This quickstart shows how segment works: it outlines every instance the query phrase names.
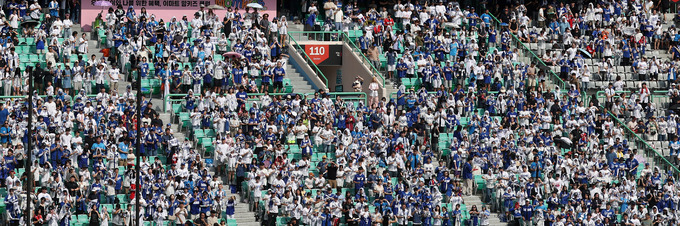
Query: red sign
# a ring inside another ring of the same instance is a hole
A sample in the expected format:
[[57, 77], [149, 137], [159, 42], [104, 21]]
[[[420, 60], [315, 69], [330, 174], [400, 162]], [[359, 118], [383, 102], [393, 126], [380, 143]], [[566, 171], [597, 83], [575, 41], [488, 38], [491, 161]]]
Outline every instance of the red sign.
[[311, 59], [317, 65], [329, 58], [329, 46], [327, 45], [305, 45], [305, 51], [306, 53]]

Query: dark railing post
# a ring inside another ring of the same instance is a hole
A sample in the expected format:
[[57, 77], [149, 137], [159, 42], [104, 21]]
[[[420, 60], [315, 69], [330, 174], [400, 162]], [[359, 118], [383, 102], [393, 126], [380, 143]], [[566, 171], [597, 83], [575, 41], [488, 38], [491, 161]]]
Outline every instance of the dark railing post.
[[28, 113], [27, 132], [26, 136], [28, 136], [26, 148], [27, 157], [26, 162], [26, 170], [23, 174], [27, 174], [26, 182], [27, 202], [25, 213], [25, 221], [27, 225], [31, 225], [31, 206], [33, 190], [32, 160], [33, 136], [32, 128], [33, 110], [33, 95], [32, 93], [34, 89], [33, 84], [34, 73], [42, 73], [33, 71], [29, 74], [28, 87], [28, 98], [27, 102], [28, 106]]
[[136, 182], [135, 191], [135, 221], [136, 221], [135, 225], [139, 226], [140, 212], [140, 194], [141, 196], [140, 189], [141, 185], [140, 181], [140, 151], [142, 146], [141, 141], [141, 113], [142, 109], [141, 106], [142, 96], [141, 81], [141, 77], [136, 78], [137, 98], [137, 103], [136, 110], [137, 108], [136, 115], [137, 115], [136, 130], [137, 130], [136, 137], [137, 146], [135, 152], [135, 160]]

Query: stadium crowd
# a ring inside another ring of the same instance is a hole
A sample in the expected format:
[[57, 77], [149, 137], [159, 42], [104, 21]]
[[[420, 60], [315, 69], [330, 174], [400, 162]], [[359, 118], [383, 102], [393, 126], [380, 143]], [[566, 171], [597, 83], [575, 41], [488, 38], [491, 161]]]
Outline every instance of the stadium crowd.
[[[677, 40], [672, 20], [655, 11], [655, 3], [621, 1], [587, 5], [544, 4], [532, 20], [523, 4], [505, 8], [498, 15], [499, 24], [487, 10], [446, 2], [437, 3], [399, 2], [391, 7], [360, 7], [355, 3], [332, 2], [304, 7], [306, 28], [347, 31], [361, 29], [363, 34], [354, 41], [397, 88], [396, 95], [389, 98], [371, 98], [371, 102], [346, 101], [321, 89], [311, 97], [293, 93], [280, 95], [284, 88], [288, 20], [284, 17], [274, 19], [251, 8], [219, 11], [202, 7], [196, 14], [169, 21], [156, 20], [152, 12], [119, 6], [103, 15], [105, 58], [87, 57], [88, 35], [72, 33], [69, 12], [50, 2], [48, 14], [41, 14], [40, 4], [10, 2], [2, 31], [2, 78], [4, 95], [27, 95], [28, 75], [33, 75], [36, 88], [31, 104], [22, 99], [7, 99], [0, 107], [1, 181], [7, 222], [11, 225], [109, 225], [133, 225], [135, 198], [139, 197], [143, 217], [138, 221], [184, 225], [225, 225], [235, 216], [234, 206], [247, 199], [262, 224], [346, 225], [489, 225], [493, 218], [519, 225], [678, 225], [680, 195], [674, 172], [654, 167], [625, 134], [625, 125], [648, 139], [668, 140], [672, 156], [680, 155], [677, 116], [656, 120], [649, 89], [642, 85], [634, 95], [622, 95], [624, 80], [608, 76], [613, 66], [632, 66], [639, 81], [676, 80]], [[130, 86], [118, 93], [117, 83], [151, 78], [161, 80], [163, 93], [187, 93], [178, 111], [187, 114], [187, 140], [175, 140], [172, 123], [162, 121], [152, 102], [144, 97], [141, 109], [136, 109], [135, 95]], [[528, 61], [512, 35], [527, 43], [539, 43], [537, 53], [547, 63], [560, 67], [559, 77], [566, 82], [566, 90], [560, 90], [553, 73], [536, 61]], [[30, 36], [34, 50], [47, 62], [25, 66], [16, 49]], [[604, 101], [586, 94], [595, 78], [610, 82]], [[31, 222], [24, 222], [22, 210], [29, 194], [34, 201]], [[24, 171], [28, 152], [23, 146], [32, 139], [33, 172]], [[34, 133], [26, 133], [28, 104], [34, 105]], [[644, 59], [660, 48], [670, 51], [673, 59]], [[466, 206], [465, 197], [481, 193], [484, 206]], [[604, 63], [596, 70], [583, 63], [586, 53]], [[141, 184], [136, 185], [134, 158], [141, 157]], [[143, 134], [141, 156], [135, 156], [135, 136]], [[30, 20], [42, 20], [38, 28], [19, 26]], [[666, 90], [677, 104], [678, 90], [672, 86]], [[623, 126], [613, 116], [636, 118]], [[222, 57], [226, 52], [237, 52], [242, 58]], [[211, 131], [213, 139], [199, 139], [204, 131]], [[252, 93], [261, 93], [256, 102], [248, 99]], [[228, 195], [240, 191], [242, 200]], [[30, 182], [37, 190], [25, 191]], [[30, 172], [34, 181], [26, 181]]]

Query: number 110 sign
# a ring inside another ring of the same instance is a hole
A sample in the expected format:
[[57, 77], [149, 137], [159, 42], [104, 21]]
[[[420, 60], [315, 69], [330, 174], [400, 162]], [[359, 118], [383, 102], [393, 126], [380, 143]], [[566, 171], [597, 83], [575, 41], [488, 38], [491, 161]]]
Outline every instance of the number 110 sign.
[[318, 65], [322, 62], [329, 58], [329, 46], [327, 45], [305, 45], [304, 49], [305, 49], [306, 54], [310, 57], [313, 62]]

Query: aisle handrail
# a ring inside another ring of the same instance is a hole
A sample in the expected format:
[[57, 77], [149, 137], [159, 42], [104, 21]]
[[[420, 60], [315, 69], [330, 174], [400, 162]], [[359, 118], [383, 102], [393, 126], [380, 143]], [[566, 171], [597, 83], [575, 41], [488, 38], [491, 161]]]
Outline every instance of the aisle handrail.
[[[662, 159], [662, 163], [664, 163], [672, 170], [677, 174], [680, 175], [680, 170], [676, 166], [672, 164], [661, 154], [657, 151], [655, 147], [652, 146], [643, 139], [636, 133], [625, 124], [619, 118], [606, 108], [605, 104], [606, 100], [606, 96], [604, 95], [604, 91], [598, 91], [596, 94], [596, 98], [604, 97], [605, 101], [601, 103], [601, 107], [605, 110], [608, 115], [613, 118], [615, 122], [617, 122], [620, 126], [624, 128], [624, 132], [627, 133], [636, 139], [637, 142], [641, 142], [644, 146], [643, 148], [649, 149], [656, 155], [655, 157]], [[615, 93], [627, 93], [630, 91], [618, 91]]]
[[[548, 69], [547, 70], [552, 77], [558, 82], [561, 90], [565, 90], [568, 87], [566, 83], [550, 69], [550, 67], [539, 57], [529, 48], [521, 41], [519, 39], [516, 35], [511, 32], [509, 32], [509, 33], [517, 43], [519, 43], [524, 49], [524, 50], [529, 52], [537, 61], [539, 63], [544, 67]], [[502, 24], [501, 21], [496, 18], [493, 14], [490, 13], [488, 14], [492, 17], [494, 21], [500, 25]]]
[[[322, 78], [326, 87], [329, 85], [328, 80], [321, 70], [316, 65], [305, 51], [298, 43], [293, 37], [289, 31], [288, 35], [289, 39], [295, 44], [291, 45], [297, 50], [299, 54], [303, 56], [304, 59], [308, 61], [307, 64], [314, 69], [318, 77]], [[289, 44], [293, 44], [290, 42], [289, 40]]]
[[301, 37], [305, 35], [322, 35], [322, 37], [327, 34], [331, 35], [329, 40], [323, 37], [321, 41], [341, 41], [347, 44], [353, 51], [357, 53], [359, 57], [363, 62], [369, 69], [374, 77], [378, 77], [382, 82], [382, 87], [386, 86], [385, 85], [385, 79], [381, 72], [377, 69], [365, 55], [348, 34], [350, 32], [354, 32], [356, 34], [357, 31], [351, 30], [348, 32], [338, 31], [292, 31], [288, 32], [289, 37], [291, 37], [291, 40], [295, 40], [293, 36]]
[[346, 33], [342, 33], [344, 38], [343, 39], [354, 51], [355, 52], [363, 59], [365, 64], [367, 64], [369, 68], [372, 72], [374, 77], [379, 77], [382, 82], [382, 87], [386, 86], [385, 85], [385, 79], [382, 74], [371, 62], [365, 55], [361, 50], [352, 40]]

